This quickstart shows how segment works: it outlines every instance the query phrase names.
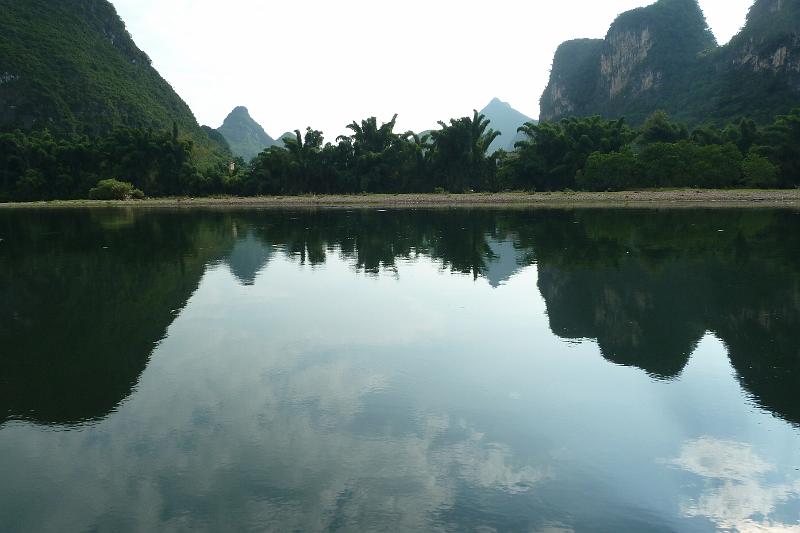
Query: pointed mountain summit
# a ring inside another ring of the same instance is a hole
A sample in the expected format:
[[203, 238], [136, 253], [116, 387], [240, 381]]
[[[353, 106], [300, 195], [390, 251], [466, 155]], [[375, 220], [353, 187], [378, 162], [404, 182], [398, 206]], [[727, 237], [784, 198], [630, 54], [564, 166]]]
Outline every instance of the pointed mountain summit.
[[536, 122], [535, 120], [514, 109], [511, 105], [495, 97], [480, 113], [484, 115], [491, 121], [489, 127], [496, 131], [500, 131], [503, 134], [495, 140], [490, 147], [489, 152], [493, 153], [498, 150], [503, 149], [510, 152], [514, 150], [514, 144], [521, 139], [517, 129], [527, 122]]
[[251, 117], [246, 107], [240, 106], [234, 109], [227, 117], [222, 125], [218, 129], [228, 143], [234, 156], [242, 157], [246, 161], [250, 161], [264, 150], [276, 144], [274, 140], [266, 133], [262, 126]]

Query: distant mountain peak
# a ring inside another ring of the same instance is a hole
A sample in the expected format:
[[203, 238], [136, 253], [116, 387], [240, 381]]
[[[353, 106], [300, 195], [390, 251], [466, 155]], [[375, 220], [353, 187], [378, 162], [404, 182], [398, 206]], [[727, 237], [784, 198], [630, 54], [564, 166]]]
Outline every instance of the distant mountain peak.
[[263, 127], [254, 120], [245, 106], [236, 106], [226, 118], [223, 124], [218, 130], [225, 138], [230, 146], [232, 153], [236, 156], [241, 157], [247, 161], [251, 160], [264, 150], [277, 143], [264, 131]]
[[481, 112], [485, 116], [491, 121], [489, 127], [497, 131], [501, 132], [502, 135], [495, 140], [490, 147], [490, 153], [503, 149], [507, 151], [513, 151], [515, 143], [521, 139], [517, 130], [525, 123], [535, 121], [512, 107], [509, 103], [503, 101], [495, 96]]

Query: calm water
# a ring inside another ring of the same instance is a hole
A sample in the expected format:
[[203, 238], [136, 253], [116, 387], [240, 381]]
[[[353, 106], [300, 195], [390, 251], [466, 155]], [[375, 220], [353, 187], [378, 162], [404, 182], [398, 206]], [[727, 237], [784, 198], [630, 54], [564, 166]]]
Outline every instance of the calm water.
[[119, 211], [0, 212], [0, 530], [7, 532], [249, 530], [617, 532], [681, 531], [800, 532], [800, 214], [790, 211], [207, 211]]

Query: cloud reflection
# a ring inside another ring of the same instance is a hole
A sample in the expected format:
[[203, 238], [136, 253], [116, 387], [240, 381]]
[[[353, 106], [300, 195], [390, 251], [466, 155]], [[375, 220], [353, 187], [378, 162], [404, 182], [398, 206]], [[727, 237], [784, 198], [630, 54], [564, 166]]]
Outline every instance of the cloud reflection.
[[800, 479], [772, 483], [768, 480], [775, 474], [781, 475], [777, 468], [757, 455], [750, 445], [707, 437], [685, 442], [679, 456], [666, 463], [704, 478], [704, 488], [699, 498], [682, 501], [681, 510], [686, 517], [705, 517], [715, 523], [721, 530], [743, 533], [800, 533], [800, 522], [786, 523], [773, 516], [780, 506], [800, 496]]

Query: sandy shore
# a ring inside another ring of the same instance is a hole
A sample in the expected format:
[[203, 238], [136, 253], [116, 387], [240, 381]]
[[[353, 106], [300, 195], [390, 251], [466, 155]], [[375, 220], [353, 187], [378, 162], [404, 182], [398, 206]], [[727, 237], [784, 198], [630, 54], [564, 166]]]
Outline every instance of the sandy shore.
[[0, 204], [0, 209], [116, 207], [167, 208], [312, 208], [317, 207], [332, 208], [367, 207], [398, 208], [505, 207], [561, 208], [576, 207], [622, 207], [645, 208], [700, 207], [744, 207], [800, 208], [800, 189], [782, 190], [696, 190], [682, 189], [595, 193], [587, 192], [521, 193], [421, 194], [314, 195], [275, 197], [246, 197], [169, 198], [123, 201], [97, 201], [83, 200]]

